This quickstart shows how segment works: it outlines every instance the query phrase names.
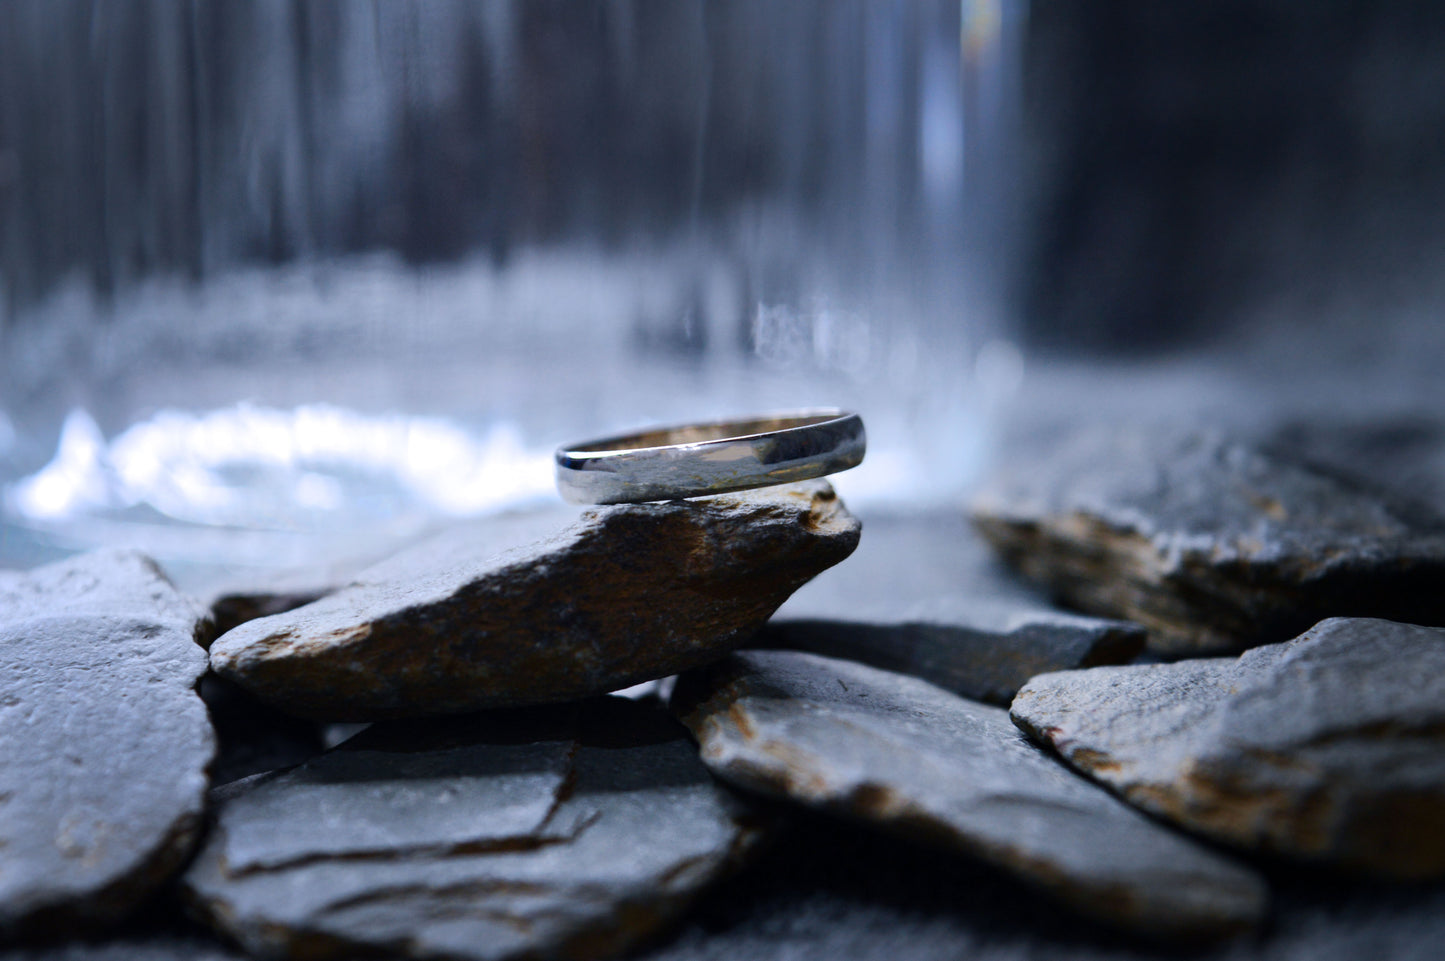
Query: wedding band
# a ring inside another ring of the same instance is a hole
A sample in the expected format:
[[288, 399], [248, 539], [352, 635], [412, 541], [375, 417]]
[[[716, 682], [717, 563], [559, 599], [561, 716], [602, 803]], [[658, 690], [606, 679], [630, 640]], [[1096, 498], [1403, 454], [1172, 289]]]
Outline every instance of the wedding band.
[[857, 414], [837, 409], [815, 409], [730, 420], [658, 428], [559, 448], [555, 454], [557, 487], [565, 500], [574, 503], [613, 504], [676, 499], [717, 494], [806, 480], [849, 469], [862, 462], [867, 447], [863, 422]]

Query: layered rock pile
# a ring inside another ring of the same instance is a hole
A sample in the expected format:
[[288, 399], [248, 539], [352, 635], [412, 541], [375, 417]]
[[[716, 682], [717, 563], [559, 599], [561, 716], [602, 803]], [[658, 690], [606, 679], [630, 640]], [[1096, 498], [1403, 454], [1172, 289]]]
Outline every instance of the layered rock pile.
[[678, 914], [707, 887], [748, 861], [778, 819], [712, 779], [687, 734], [658, 704], [603, 697], [609, 692], [712, 662], [747, 641], [796, 587], [853, 552], [861, 530], [826, 482], [700, 500], [601, 508], [537, 540], [519, 539], [513, 522], [456, 530], [368, 568], [335, 591], [222, 592], [213, 606], [230, 629], [212, 641], [212, 621], [139, 554], [98, 554], [0, 579], [0, 937], [25, 943], [116, 930], [140, 953], [194, 951], [194, 932], [169, 930], [135, 941], [125, 919], [190, 914], [247, 952], [263, 956], [592, 957], [627, 951]]
[[934, 514], [861, 526], [823, 482], [690, 501], [601, 508], [540, 532], [509, 522], [460, 528], [367, 568], [333, 589], [222, 592], [209, 616], [135, 553], [94, 554], [0, 579], [0, 942], [0, 959], [147, 957], [419, 958], [772, 957], [1166, 958], [1182, 943], [1217, 957], [1344, 958], [1363, 948], [1424, 957], [1445, 935], [1445, 604], [1445, 526], [1418, 503], [1286, 451], [1205, 434], [1117, 431], [1082, 435], [1041, 458], [1016, 462], [975, 501], [972, 519]]

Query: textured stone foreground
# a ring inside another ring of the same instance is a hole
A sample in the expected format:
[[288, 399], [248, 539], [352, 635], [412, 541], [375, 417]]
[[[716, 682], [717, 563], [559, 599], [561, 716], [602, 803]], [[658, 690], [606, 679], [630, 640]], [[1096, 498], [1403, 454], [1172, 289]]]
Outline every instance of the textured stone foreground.
[[210, 629], [207, 610], [195, 600], [177, 589], [152, 559], [135, 550], [100, 550], [22, 572], [0, 570], [0, 615], [6, 622], [53, 615], [91, 616], [139, 615], [182, 628], [198, 642], [205, 642]]
[[184, 863], [199, 830], [214, 740], [205, 707], [194, 689], [206, 666], [205, 652], [194, 640], [206, 628], [198, 607], [174, 589], [152, 562], [135, 552], [102, 552], [78, 557], [21, 574], [0, 573], [0, 936], [66, 932], [122, 918]]
[[1004, 710], [960, 698], [921, 680], [844, 661], [795, 652], [749, 651], [679, 679], [672, 706], [701, 743], [703, 760], [724, 780], [867, 822], [933, 845], [944, 845], [1002, 868], [1049, 896], [1096, 920], [1161, 939], [1217, 939], [1256, 925], [1265, 914], [1267, 891], [1255, 873], [1152, 821], [1065, 768], [1019, 734]]
[[1146, 633], [1138, 624], [1065, 613], [1007, 569], [963, 518], [928, 516], [869, 521], [868, 535], [848, 561], [801, 588], [766, 625], [753, 647], [798, 650], [852, 660], [922, 678], [968, 698], [1007, 706], [1022, 684], [1038, 673], [1130, 661], [1143, 649]]
[[214, 670], [287, 712], [333, 720], [369, 720], [561, 701], [602, 693], [706, 663], [741, 644], [805, 581], [852, 553], [861, 530], [826, 482], [815, 482], [703, 499], [591, 509], [572, 526], [544, 541], [497, 554], [486, 544], [445, 535], [365, 571], [352, 584], [307, 606], [242, 624], [211, 645]]
[[1064, 672], [1037, 677], [1022, 689], [1011, 714], [1023, 730], [1051, 745], [1071, 763], [1148, 812], [1230, 845], [1391, 878], [1413, 879], [1445, 876], [1445, 631], [1369, 619], [1331, 619], [1292, 642], [1255, 648], [1240, 657]]
[[977, 498], [972, 512], [979, 529], [1014, 566], [1083, 610], [1137, 620], [1151, 629], [1150, 647], [1171, 656], [1234, 652], [1256, 644], [1285, 641], [1327, 616], [1364, 616], [1445, 625], [1445, 523], [1361, 486], [1211, 433], [1152, 430], [1097, 430], [1078, 435], [1044, 457], [1020, 459]]
[[681, 911], [707, 885], [748, 858], [770, 823], [712, 780], [682, 728], [658, 708], [610, 698], [520, 711], [375, 725], [340, 747], [288, 772], [258, 776], [218, 790], [218, 824], [183, 882], [192, 901], [215, 927], [260, 955], [319, 958], [384, 955], [423, 958], [602, 957], [624, 951]]

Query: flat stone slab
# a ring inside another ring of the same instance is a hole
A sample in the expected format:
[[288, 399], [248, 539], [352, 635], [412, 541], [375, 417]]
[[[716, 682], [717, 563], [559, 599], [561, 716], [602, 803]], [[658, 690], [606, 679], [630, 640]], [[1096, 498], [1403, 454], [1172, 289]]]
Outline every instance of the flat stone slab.
[[561, 701], [612, 691], [705, 663], [744, 643], [799, 585], [853, 552], [861, 527], [823, 481], [710, 498], [594, 509], [551, 538], [496, 555], [487, 543], [446, 534], [371, 568], [345, 588], [296, 610], [243, 623], [211, 646], [211, 664], [217, 672], [287, 712], [331, 720], [369, 720]]
[[1163, 430], [1096, 430], [1077, 435], [1045, 456], [1017, 464], [976, 498], [972, 513], [979, 529], [1011, 564], [1082, 610], [1136, 620], [1151, 629], [1150, 647], [1166, 655], [1234, 652], [1256, 644], [1284, 641], [1329, 615], [1383, 617], [1415, 623], [1445, 623], [1445, 594], [1437, 588], [1445, 574], [1445, 525], [1402, 509], [1392, 498], [1291, 461], [1208, 434]]
[[625, 950], [682, 910], [704, 887], [748, 857], [769, 824], [712, 780], [682, 728], [658, 708], [610, 698], [521, 711], [375, 725], [339, 747], [289, 772], [252, 778], [218, 790], [217, 825], [183, 882], [188, 895], [214, 926], [255, 954], [321, 958], [378, 954], [415, 958], [597, 957]]
[[738, 785], [868, 822], [933, 845], [946, 845], [1004, 869], [1081, 913], [1110, 924], [1160, 938], [1207, 939], [1222, 937], [1256, 925], [1266, 910], [1267, 891], [1255, 873], [1159, 825], [1068, 770], [1024, 738], [1001, 709], [966, 700], [920, 680], [854, 663], [801, 653], [749, 651], [680, 679], [672, 704], [700, 742], [703, 760], [721, 777]]
[[42, 935], [115, 921], [135, 907], [185, 861], [199, 826], [215, 742], [207, 712], [195, 688], [206, 667], [205, 651], [194, 642], [201, 622], [197, 607], [175, 591], [151, 561], [130, 552], [103, 552], [0, 578], [0, 937]]
[[868, 520], [868, 536], [849, 560], [801, 588], [768, 622], [753, 647], [798, 650], [853, 660], [890, 670], [915, 675], [966, 697], [1006, 706], [1023, 683], [1037, 673], [1130, 661], [1142, 650], [1147, 633], [1140, 625], [1065, 613], [1005, 568], [964, 518], [951, 514]]
[[1370, 619], [1330, 619], [1290, 643], [1258, 647], [1239, 657], [1065, 672], [1037, 677], [1021, 691], [1011, 710], [1016, 724], [1058, 750], [1070, 763], [1149, 812], [1230, 845], [1393, 878], [1445, 877], [1445, 631]]

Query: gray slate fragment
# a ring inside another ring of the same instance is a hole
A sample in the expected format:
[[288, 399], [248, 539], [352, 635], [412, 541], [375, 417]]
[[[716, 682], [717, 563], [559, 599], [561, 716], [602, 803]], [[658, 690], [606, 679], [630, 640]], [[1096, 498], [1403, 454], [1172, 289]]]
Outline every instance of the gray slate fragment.
[[215, 743], [205, 707], [194, 689], [206, 666], [205, 652], [196, 644], [197, 609], [174, 591], [151, 562], [135, 554], [109, 552], [60, 562], [23, 575], [7, 575], [0, 584], [0, 820], [0, 936], [43, 934], [118, 920], [156, 888], [187, 856], [199, 825]]
[[1181, 952], [1176, 945], [1149, 943], [1087, 925], [985, 867], [916, 845], [904, 845], [833, 819], [809, 819], [796, 822], [744, 877], [709, 896], [690, 913], [676, 938], [638, 957], [643, 961], [1080, 961], [1439, 961], [1445, 937], [1445, 884], [1403, 886], [1340, 882], [1315, 871], [1280, 874], [1274, 887], [1269, 924], [1257, 935]]
[[568, 506], [504, 513], [464, 522], [429, 526], [423, 533], [403, 539], [380, 551], [369, 545], [365, 550], [350, 552], [321, 564], [310, 564], [273, 570], [249, 570], [205, 583], [201, 593], [215, 623], [215, 636], [219, 636], [248, 621], [287, 612], [325, 597], [355, 580], [357, 576], [418, 543], [429, 542], [429, 551], [444, 551], [462, 563], [475, 553], [477, 544], [484, 544], [493, 555], [548, 538], [576, 520], [576, 510]]
[[205, 642], [210, 626], [206, 609], [191, 597], [177, 590], [155, 561], [140, 552], [129, 550], [99, 550], [26, 571], [0, 571], [0, 621], [11, 622], [30, 617], [47, 617], [55, 615], [132, 615], [173, 623], [194, 634], [196, 641]]
[[1006, 706], [1022, 684], [1035, 674], [1078, 667], [1125, 663], [1142, 651], [1146, 636], [1143, 627], [1123, 621], [1086, 617], [1063, 612], [1004, 568], [964, 518], [952, 513], [868, 521], [868, 536], [847, 563], [825, 573], [787, 600], [751, 646], [804, 651], [854, 660], [922, 678], [963, 696]]
[[1334, 416], [1327, 419], [1297, 420], [1262, 432], [1260, 444], [1273, 452], [1392, 498], [1402, 513], [1426, 515], [1424, 519], [1445, 516], [1445, 422], [1438, 410], [1382, 417]]
[[1258, 647], [1239, 657], [1041, 675], [1024, 687], [1012, 707], [1012, 718], [1026, 731], [1056, 748], [1068, 761], [1145, 810], [1227, 844], [1389, 877], [1410, 879], [1445, 876], [1445, 631], [1370, 619], [1330, 619], [1290, 643]]
[[1256, 644], [1286, 640], [1326, 616], [1377, 616], [1418, 623], [1445, 623], [1445, 593], [1437, 589], [1445, 573], [1445, 522], [1402, 511], [1396, 500], [1280, 457], [1209, 434], [1164, 430], [1086, 431], [1040, 460], [1019, 463], [976, 498], [973, 511], [978, 527], [1011, 564], [1083, 610], [1133, 619], [1151, 628], [1150, 647], [1166, 655], [1234, 652]]
[[858, 543], [860, 527], [827, 484], [817, 481], [713, 498], [593, 509], [552, 538], [499, 554], [470, 536], [445, 535], [371, 568], [342, 590], [294, 611], [245, 623], [216, 641], [211, 650], [212, 668], [274, 705], [295, 714], [334, 720], [367, 720], [562, 701], [611, 691], [708, 662], [747, 640], [787, 596], [815, 574], [847, 557]]
[[852, 817], [934, 844], [944, 844], [1005, 869], [1078, 911], [1106, 923], [1160, 938], [1216, 939], [1255, 925], [1264, 914], [1268, 892], [1256, 874], [1154, 823], [1069, 771], [1021, 736], [1003, 710], [962, 699], [922, 681], [858, 664], [800, 653], [755, 651], [735, 655], [722, 663], [680, 679], [672, 706], [701, 742], [703, 760], [722, 778], [742, 786]]
[[751, 853], [767, 825], [711, 779], [681, 727], [656, 708], [612, 698], [528, 710], [375, 725], [340, 747], [290, 772], [259, 776], [218, 790], [218, 824], [183, 882], [191, 899], [216, 927], [254, 953], [272, 956], [347, 957], [369, 952], [418, 958], [594, 957], [622, 952], [679, 912], [707, 885]]

